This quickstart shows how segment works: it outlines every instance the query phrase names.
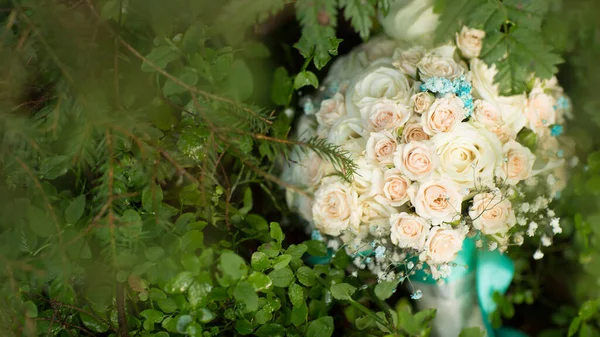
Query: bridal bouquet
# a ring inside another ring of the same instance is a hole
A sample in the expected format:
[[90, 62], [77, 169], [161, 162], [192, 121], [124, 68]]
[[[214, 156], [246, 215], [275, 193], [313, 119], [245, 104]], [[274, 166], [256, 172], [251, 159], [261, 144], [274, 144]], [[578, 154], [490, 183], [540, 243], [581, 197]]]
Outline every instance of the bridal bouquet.
[[571, 106], [556, 79], [544, 80], [531, 78], [527, 93], [503, 97], [494, 81], [497, 70], [478, 59], [484, 32], [464, 27], [451, 45], [425, 46], [405, 44], [383, 38], [376, 38], [337, 60], [317, 94], [303, 99], [304, 112], [296, 131], [300, 138], [320, 137], [340, 147], [352, 158], [356, 168], [349, 176], [336, 171], [333, 166], [313, 152], [296, 152], [283, 175], [284, 179], [305, 189], [307, 196], [288, 189], [287, 202], [310, 223], [314, 238], [325, 240], [333, 250], [344, 249], [352, 256], [356, 267], [370, 270], [381, 280], [404, 279], [423, 272], [438, 280], [448, 277], [465, 238], [473, 238], [480, 249], [505, 251], [511, 246], [521, 245], [527, 237], [535, 237], [540, 246], [533, 258], [543, 258], [543, 248], [552, 244], [553, 235], [561, 232], [559, 220], [548, 205], [559, 195], [566, 179], [565, 150], [560, 137]]

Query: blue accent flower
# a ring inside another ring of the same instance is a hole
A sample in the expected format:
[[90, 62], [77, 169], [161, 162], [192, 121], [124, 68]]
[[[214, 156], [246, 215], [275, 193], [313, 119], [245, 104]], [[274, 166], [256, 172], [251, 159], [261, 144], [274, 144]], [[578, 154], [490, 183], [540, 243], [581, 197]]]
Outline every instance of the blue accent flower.
[[420, 87], [421, 91], [429, 91], [435, 93], [440, 97], [449, 93], [453, 93], [462, 100], [464, 109], [466, 110], [466, 117], [470, 117], [473, 111], [473, 104], [472, 87], [471, 83], [467, 80], [466, 76], [463, 75], [452, 81], [442, 77], [432, 77], [426, 80]]
[[557, 155], [559, 158], [563, 158], [564, 154], [564, 151], [563, 150], [559, 150], [557, 151]]
[[316, 229], [312, 231], [311, 235], [311, 239], [314, 240], [322, 241], [323, 239], [322, 235], [319, 230], [316, 230]]
[[375, 257], [378, 258], [383, 258], [385, 254], [386, 248], [384, 246], [380, 246], [375, 249]]
[[416, 300], [417, 300], [421, 299], [423, 295], [421, 290], [419, 289], [417, 290], [410, 295], [411, 299]]
[[424, 88], [429, 91], [443, 95], [448, 93], [453, 92], [454, 88], [453, 83], [449, 80], [445, 78], [441, 77], [431, 77], [424, 82], [421, 86], [422, 89]]
[[561, 96], [557, 101], [557, 104], [559, 108], [564, 109], [568, 109], [570, 108], [570, 104], [569, 100], [565, 96]]
[[563, 132], [563, 126], [559, 124], [556, 124], [551, 127], [551, 135], [555, 137], [556, 137], [560, 136]]
[[365, 264], [366, 263], [368, 264], [372, 262], [372, 259], [369, 257], [368, 256], [365, 260]]
[[314, 106], [311, 100], [307, 100], [304, 104], [303, 108], [304, 112], [304, 113], [309, 115], [314, 113]]

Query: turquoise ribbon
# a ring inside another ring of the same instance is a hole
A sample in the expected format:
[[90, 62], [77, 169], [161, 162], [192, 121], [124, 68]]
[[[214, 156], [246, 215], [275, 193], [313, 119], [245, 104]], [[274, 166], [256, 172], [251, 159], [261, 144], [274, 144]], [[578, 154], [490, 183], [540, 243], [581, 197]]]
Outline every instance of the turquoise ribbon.
[[[449, 283], [454, 282], [461, 279], [472, 272], [476, 272], [476, 287], [478, 302], [488, 337], [528, 337], [523, 332], [507, 327], [502, 327], [498, 329], [493, 329], [488, 316], [496, 310], [497, 305], [493, 299], [493, 295], [496, 291], [503, 295], [508, 288], [514, 275], [514, 263], [509, 257], [497, 251], [476, 250], [475, 239], [471, 238], [467, 238], [464, 242], [461, 250], [454, 261], [457, 265], [452, 268], [452, 274], [444, 280]], [[420, 270], [414, 278], [415, 282], [435, 283], [432, 277]]]
[[[509, 257], [496, 251], [477, 250], [474, 238], [467, 238], [464, 242], [461, 250], [454, 261], [457, 265], [452, 268], [452, 273], [444, 281], [450, 283], [460, 280], [473, 272], [476, 272], [476, 283], [478, 302], [488, 337], [529, 337], [521, 331], [508, 327], [502, 327], [494, 330], [488, 317], [496, 310], [497, 305], [493, 299], [493, 293], [498, 292], [503, 295], [507, 290], [511, 282], [514, 275], [514, 263]], [[325, 264], [329, 263], [333, 255], [333, 251], [328, 248], [328, 255], [321, 257], [310, 256], [306, 261], [310, 264]], [[421, 282], [433, 284], [437, 282], [429, 275], [420, 270], [412, 279], [415, 282]], [[371, 251], [359, 252], [359, 255], [363, 256], [370, 255]]]

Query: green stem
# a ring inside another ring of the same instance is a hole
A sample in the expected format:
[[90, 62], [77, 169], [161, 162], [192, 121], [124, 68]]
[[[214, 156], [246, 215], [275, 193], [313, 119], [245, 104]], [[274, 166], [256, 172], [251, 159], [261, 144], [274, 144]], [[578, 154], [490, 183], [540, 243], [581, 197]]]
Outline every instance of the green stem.
[[368, 293], [374, 298], [375, 298], [377, 304], [382, 308], [386, 315], [389, 321], [393, 323], [393, 319], [392, 314], [390, 310], [391, 309], [389, 305], [384, 301], [383, 301], [378, 297], [375, 294], [373, 290], [372, 290]]
[[308, 66], [310, 62], [313, 58], [313, 56], [310, 56], [310, 57], [306, 59], [302, 67], [302, 71], [305, 71]]
[[383, 320], [369, 309], [361, 304], [357, 302], [354, 300], [350, 299], [349, 301], [351, 305], [358, 309], [372, 318], [380, 324], [385, 327], [387, 327], [388, 323]]

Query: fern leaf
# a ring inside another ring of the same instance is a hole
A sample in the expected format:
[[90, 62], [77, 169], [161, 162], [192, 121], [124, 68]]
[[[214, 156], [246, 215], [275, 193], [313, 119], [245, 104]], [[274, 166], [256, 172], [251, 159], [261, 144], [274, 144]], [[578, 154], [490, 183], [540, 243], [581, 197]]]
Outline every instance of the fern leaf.
[[369, 37], [371, 29], [373, 25], [372, 17], [375, 16], [376, 10], [375, 5], [377, 4], [372, 0], [367, 1], [359, 0], [340, 0], [340, 8], [344, 8], [344, 17], [349, 20], [354, 28], [360, 35], [363, 40], [365, 40]]
[[337, 55], [337, 48], [342, 39], [336, 39], [335, 30], [337, 23], [336, 0], [298, 0], [296, 3], [297, 18], [302, 26], [302, 36], [295, 46], [306, 59], [314, 56], [314, 65], [319, 69], [323, 68], [331, 58], [331, 56]]

